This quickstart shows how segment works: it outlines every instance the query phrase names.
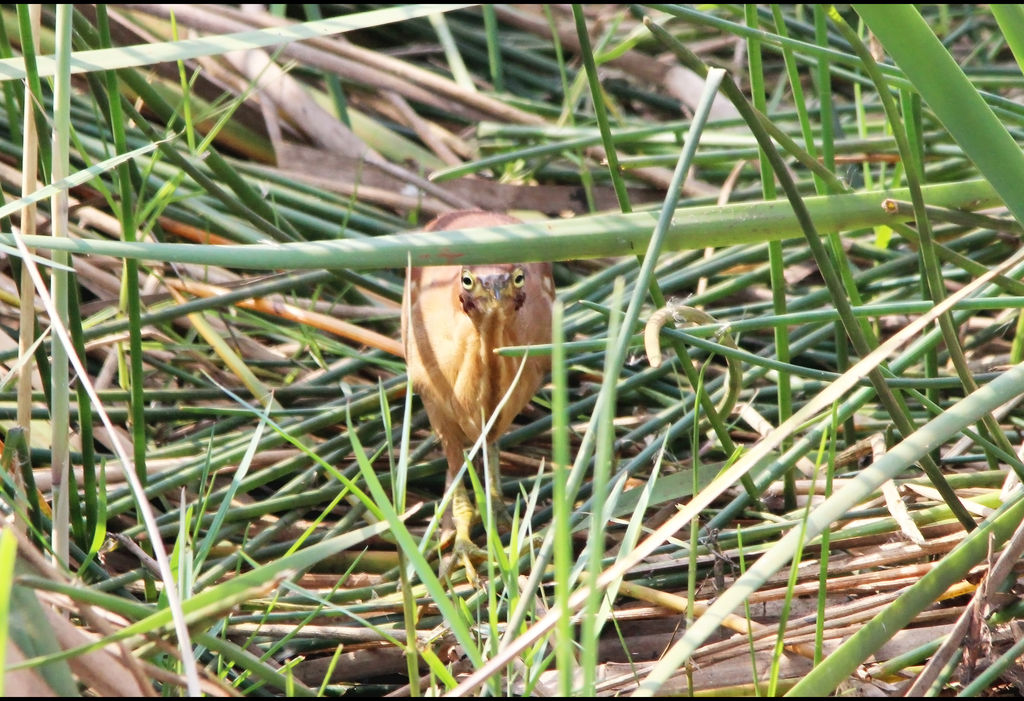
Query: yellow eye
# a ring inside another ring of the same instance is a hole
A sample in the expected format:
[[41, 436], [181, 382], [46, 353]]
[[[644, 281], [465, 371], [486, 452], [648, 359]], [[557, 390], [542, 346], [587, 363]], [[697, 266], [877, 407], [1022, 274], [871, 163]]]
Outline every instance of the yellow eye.
[[512, 280], [514, 287], [518, 288], [522, 287], [525, 283], [525, 272], [521, 269], [516, 269], [513, 274]]
[[472, 274], [468, 270], [464, 270], [462, 274], [461, 282], [462, 286], [465, 290], [470, 290], [474, 287], [475, 280]]

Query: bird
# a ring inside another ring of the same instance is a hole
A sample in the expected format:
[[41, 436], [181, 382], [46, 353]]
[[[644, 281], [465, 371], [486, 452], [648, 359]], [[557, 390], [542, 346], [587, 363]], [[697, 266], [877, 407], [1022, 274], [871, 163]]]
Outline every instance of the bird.
[[[549, 343], [551, 339], [551, 310], [556, 291], [550, 262], [407, 267], [402, 306], [401, 339], [410, 380], [427, 413], [430, 425], [438, 436], [447, 462], [446, 487], [451, 487], [465, 464], [464, 450], [478, 441], [488, 420], [498, 412], [485, 438], [484, 463], [494, 516], [508, 526], [511, 522], [501, 497], [498, 441], [540, 387], [550, 363], [545, 356], [518, 357], [495, 354], [495, 348]], [[471, 582], [477, 581], [472, 559], [485, 555], [470, 539], [470, 527], [476, 512], [461, 479], [455, 483], [451, 505], [442, 516], [442, 542], [454, 536], [450, 563], [461, 561]], [[512, 216], [481, 210], [462, 210], [445, 213], [428, 222], [423, 231], [441, 231], [521, 223]], [[507, 392], [509, 398], [497, 410]]]

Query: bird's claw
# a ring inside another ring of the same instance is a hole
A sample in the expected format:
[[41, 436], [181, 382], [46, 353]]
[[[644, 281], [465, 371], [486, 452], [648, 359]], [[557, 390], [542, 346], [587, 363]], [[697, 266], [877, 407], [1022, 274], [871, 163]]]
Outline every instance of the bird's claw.
[[[443, 544], [452, 540], [451, 554], [443, 559], [439, 574], [442, 580], [456, 567], [461, 563], [465, 570], [468, 582], [475, 587], [480, 586], [480, 576], [475, 566], [487, 561], [490, 556], [487, 550], [475, 544], [470, 536], [471, 525], [479, 515], [460, 484], [456, 489], [452, 511], [454, 529], [441, 539]], [[499, 502], [492, 511], [493, 525], [501, 532], [511, 532], [513, 528], [513, 520], [504, 505]]]
[[449, 561], [449, 567], [460, 562], [464, 568], [468, 582], [475, 588], [480, 586], [480, 577], [476, 569], [476, 563], [485, 562], [488, 556], [487, 551], [477, 546], [470, 540], [456, 536]]

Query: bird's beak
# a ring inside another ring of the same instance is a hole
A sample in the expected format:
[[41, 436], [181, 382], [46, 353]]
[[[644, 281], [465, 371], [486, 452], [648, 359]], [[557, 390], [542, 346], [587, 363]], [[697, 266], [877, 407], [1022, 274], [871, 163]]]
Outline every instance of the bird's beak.
[[479, 282], [483, 292], [474, 299], [482, 310], [487, 311], [491, 311], [497, 309], [500, 305], [504, 297], [508, 295], [511, 290], [510, 284], [511, 280], [510, 276], [505, 273], [497, 274], [479, 277]]

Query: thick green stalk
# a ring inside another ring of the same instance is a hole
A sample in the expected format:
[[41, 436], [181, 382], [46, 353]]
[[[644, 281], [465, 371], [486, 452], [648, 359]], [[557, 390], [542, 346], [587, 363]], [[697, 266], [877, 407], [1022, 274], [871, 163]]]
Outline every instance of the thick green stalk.
[[[26, 244], [44, 249], [172, 262], [185, 262], [242, 269], [333, 269], [362, 270], [403, 267], [410, 256], [423, 265], [447, 265], [455, 254], [465, 265], [516, 260], [526, 262], [631, 255], [648, 249], [658, 216], [649, 211], [629, 214], [609, 214], [452, 231], [427, 235], [421, 232], [386, 235], [369, 239], [217, 246], [82, 239], [60, 240], [39, 236], [25, 239]], [[780, 200], [776, 202], [737, 203], [720, 206], [694, 206], [675, 211], [661, 242], [662, 251], [690, 250], [771, 241], [803, 236], [803, 231], [790, 203]], [[894, 214], [881, 209], [884, 199], [909, 199], [908, 190], [900, 188], [883, 193], [865, 192], [803, 198], [804, 206], [817, 229], [847, 230], [894, 223]], [[992, 206], [1000, 201], [991, 186], [982, 179], [924, 186], [927, 201], [934, 206], [974, 209]], [[20, 200], [0, 208], [0, 217], [24, 205]], [[0, 243], [13, 244], [10, 235], [0, 235]]]

